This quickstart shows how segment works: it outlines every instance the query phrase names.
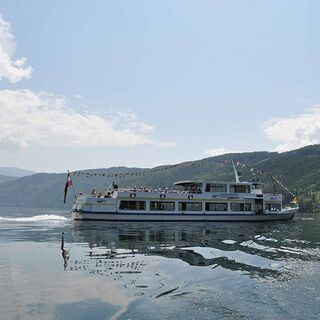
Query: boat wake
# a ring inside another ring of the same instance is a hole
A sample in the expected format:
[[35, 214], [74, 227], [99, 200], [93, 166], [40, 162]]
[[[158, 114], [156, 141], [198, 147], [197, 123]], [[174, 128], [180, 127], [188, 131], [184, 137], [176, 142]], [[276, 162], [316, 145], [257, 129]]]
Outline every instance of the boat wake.
[[0, 217], [0, 222], [28, 222], [47, 221], [68, 221], [69, 219], [63, 216], [50, 214], [46, 214], [42, 215], [38, 215], [29, 217], [13, 217], [15, 218], [7, 217]]

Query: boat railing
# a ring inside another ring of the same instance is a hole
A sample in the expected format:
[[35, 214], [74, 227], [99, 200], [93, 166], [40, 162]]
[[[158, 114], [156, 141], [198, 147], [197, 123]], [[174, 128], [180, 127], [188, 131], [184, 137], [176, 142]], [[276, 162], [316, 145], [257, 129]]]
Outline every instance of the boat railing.
[[127, 188], [110, 189], [104, 192], [94, 193], [88, 194], [84, 194], [80, 192], [77, 194], [77, 198], [83, 198], [81, 197], [92, 198], [112, 198], [115, 192], [120, 192], [139, 193], [152, 193], [165, 194], [169, 193], [182, 194], [192, 194], [195, 192], [181, 190], [173, 189], [155, 189], [147, 188], [143, 189], [139, 188], [139, 189], [132, 188]]
[[155, 193], [164, 194], [169, 193], [188, 194], [192, 192], [173, 189], [164, 189], [158, 188], [160, 189], [144, 188], [145, 189], [139, 188], [120, 188], [113, 191], [123, 192], [146, 193]]
[[[128, 188], [109, 189], [106, 191], [93, 194], [84, 194], [80, 192], [75, 196], [78, 198], [86, 197], [99, 198], [111, 198], [113, 197], [115, 192], [120, 192], [139, 193], [150, 193], [165, 194], [169, 193], [180, 194], [200, 194], [197, 192], [187, 190], [169, 189], [163, 189], [159, 188], [155, 189], [147, 188], [143, 188], [126, 187]], [[263, 193], [263, 195], [272, 196], [280, 196], [283, 194], [275, 193]]]

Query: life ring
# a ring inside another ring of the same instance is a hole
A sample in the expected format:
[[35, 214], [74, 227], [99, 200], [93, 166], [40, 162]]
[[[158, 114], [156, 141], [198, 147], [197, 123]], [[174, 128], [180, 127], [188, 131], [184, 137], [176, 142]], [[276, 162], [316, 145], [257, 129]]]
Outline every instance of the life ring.
[[132, 199], [136, 198], [136, 193], [132, 192], [130, 194], [130, 198]]
[[188, 197], [189, 200], [192, 200], [193, 199], [193, 195], [191, 194], [189, 194]]
[[160, 194], [160, 198], [163, 199], [167, 198], [166, 197], [166, 194]]

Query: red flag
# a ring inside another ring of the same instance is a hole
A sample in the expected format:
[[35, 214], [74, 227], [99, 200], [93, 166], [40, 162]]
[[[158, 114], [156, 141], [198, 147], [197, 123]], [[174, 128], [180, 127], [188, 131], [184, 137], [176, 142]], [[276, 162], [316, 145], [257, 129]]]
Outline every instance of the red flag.
[[71, 177], [69, 172], [68, 171], [67, 179], [64, 190], [64, 204], [66, 201], [66, 199], [68, 188], [72, 186], [72, 182]]

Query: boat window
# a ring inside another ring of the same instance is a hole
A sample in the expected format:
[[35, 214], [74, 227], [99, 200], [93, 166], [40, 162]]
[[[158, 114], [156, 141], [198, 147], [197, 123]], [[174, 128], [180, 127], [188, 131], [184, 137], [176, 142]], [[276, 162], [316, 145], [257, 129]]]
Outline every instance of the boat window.
[[230, 185], [230, 193], [250, 193], [250, 185]]
[[207, 203], [205, 204], [206, 208], [206, 211], [227, 211], [228, 207], [227, 203]]
[[252, 211], [252, 204], [250, 203], [231, 203], [230, 205], [231, 211]]
[[200, 183], [183, 183], [181, 184], [177, 184], [176, 186], [177, 190], [187, 191], [188, 192], [196, 194], [201, 194], [202, 192], [202, 184]]
[[175, 209], [175, 203], [173, 202], [155, 201], [151, 201], [150, 204], [150, 210], [155, 211], [174, 211]]
[[265, 205], [265, 209], [271, 211], [281, 211], [281, 204], [273, 203], [266, 203]]
[[200, 202], [179, 202], [179, 211], [202, 211], [202, 203]]
[[206, 188], [205, 191], [208, 192], [227, 192], [227, 185], [225, 184], [206, 184]]
[[146, 202], [144, 201], [134, 201], [130, 200], [130, 201], [123, 200], [120, 202], [120, 206], [119, 209], [122, 210], [146, 210]]
[[230, 206], [231, 211], [244, 211], [244, 203], [231, 203]]

